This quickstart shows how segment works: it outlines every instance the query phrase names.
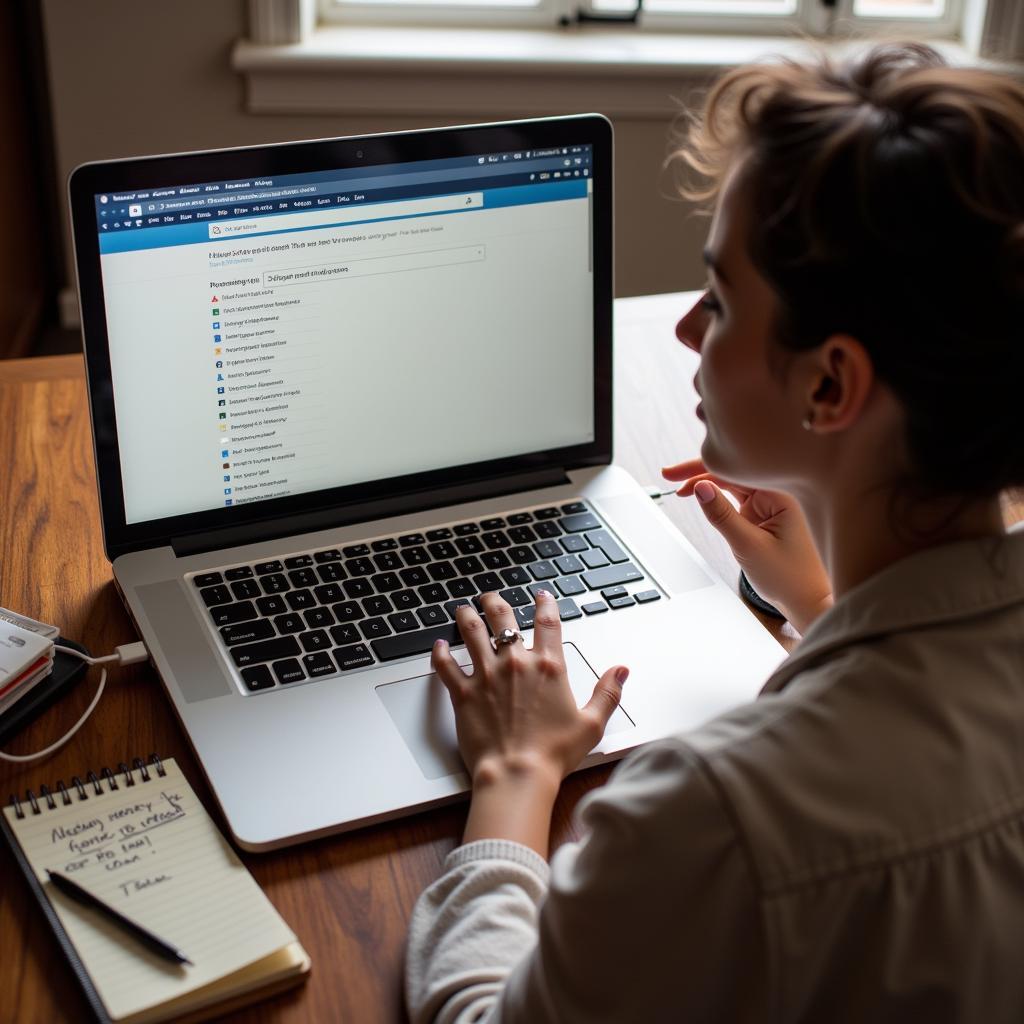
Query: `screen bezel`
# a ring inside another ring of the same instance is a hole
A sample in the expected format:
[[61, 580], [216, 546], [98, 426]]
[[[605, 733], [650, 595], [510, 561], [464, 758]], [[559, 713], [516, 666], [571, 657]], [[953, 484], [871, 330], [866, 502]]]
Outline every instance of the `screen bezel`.
[[[559, 468], [569, 469], [611, 463], [612, 452], [612, 128], [601, 114], [574, 116], [355, 137], [91, 163], [75, 168], [69, 179], [69, 201], [78, 278], [86, 368], [105, 549], [110, 560], [127, 551], [163, 546], [188, 535], [223, 531], [230, 546], [230, 529], [338, 508], [422, 494], [438, 489]], [[126, 522], [95, 207], [95, 195], [201, 182], [315, 172], [555, 146], [592, 145], [592, 225], [594, 364], [594, 438], [593, 442], [266, 500], [251, 504], [200, 511], [132, 524]]]

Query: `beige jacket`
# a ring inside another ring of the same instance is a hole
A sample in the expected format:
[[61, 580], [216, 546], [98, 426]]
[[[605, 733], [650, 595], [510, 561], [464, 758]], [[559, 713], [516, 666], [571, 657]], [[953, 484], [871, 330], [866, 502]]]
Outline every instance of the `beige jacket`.
[[624, 761], [607, 784], [579, 804], [585, 839], [560, 847], [549, 866], [533, 852], [512, 842], [486, 841], [459, 848], [448, 857], [445, 874], [421, 896], [410, 927], [406, 993], [413, 1021], [597, 1022], [873, 1022], [1012, 1024], [1024, 1023], [1024, 533], [1002, 539], [965, 542], [906, 557], [847, 594], [811, 628], [794, 654], [771, 676], [759, 698], [692, 733], [647, 746]]

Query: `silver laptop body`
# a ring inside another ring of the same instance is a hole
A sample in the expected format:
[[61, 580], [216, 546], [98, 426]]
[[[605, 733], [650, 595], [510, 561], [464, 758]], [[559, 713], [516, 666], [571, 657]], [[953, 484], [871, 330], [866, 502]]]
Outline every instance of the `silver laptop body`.
[[628, 475], [611, 464], [611, 129], [605, 118], [584, 116], [86, 164], [72, 174], [70, 192], [105, 543], [117, 584], [237, 842], [259, 851], [380, 821], [458, 798], [468, 791], [447, 694], [429, 669], [429, 645], [443, 635], [468, 664], [452, 620], [455, 605], [497, 588], [510, 601], [529, 642], [533, 595], [541, 585], [558, 596], [570, 682], [581, 705], [606, 666], [623, 661], [632, 669], [623, 704], [582, 767], [617, 758], [640, 743], [696, 725], [751, 697], [785, 653]]

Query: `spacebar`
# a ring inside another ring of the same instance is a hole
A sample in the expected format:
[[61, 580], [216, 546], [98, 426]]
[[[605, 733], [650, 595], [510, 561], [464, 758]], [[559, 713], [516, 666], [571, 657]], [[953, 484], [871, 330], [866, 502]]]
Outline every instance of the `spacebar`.
[[371, 645], [377, 657], [382, 661], [392, 660], [407, 656], [429, 652], [437, 639], [444, 639], [451, 645], [463, 643], [462, 639], [455, 622], [418, 631], [399, 634], [373, 640]]

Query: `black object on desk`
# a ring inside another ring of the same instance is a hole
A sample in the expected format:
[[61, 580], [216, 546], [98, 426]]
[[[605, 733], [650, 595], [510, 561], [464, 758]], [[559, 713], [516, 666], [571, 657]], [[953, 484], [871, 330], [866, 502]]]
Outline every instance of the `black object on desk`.
[[[0, 747], [15, 736], [65, 693], [69, 691], [85, 674], [90, 666], [86, 662], [60, 651], [55, 651], [51, 673], [0, 717]], [[81, 645], [59, 636], [53, 640], [56, 645], [69, 647], [88, 655], [87, 650]]]
[[742, 597], [750, 603], [755, 608], [763, 613], [782, 620], [786, 619], [785, 615], [758, 594], [751, 585], [742, 569], [739, 578], [739, 591]]

